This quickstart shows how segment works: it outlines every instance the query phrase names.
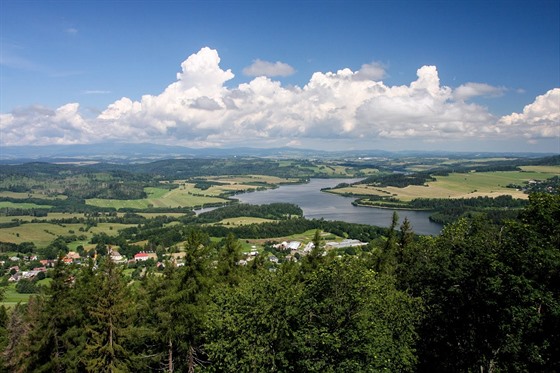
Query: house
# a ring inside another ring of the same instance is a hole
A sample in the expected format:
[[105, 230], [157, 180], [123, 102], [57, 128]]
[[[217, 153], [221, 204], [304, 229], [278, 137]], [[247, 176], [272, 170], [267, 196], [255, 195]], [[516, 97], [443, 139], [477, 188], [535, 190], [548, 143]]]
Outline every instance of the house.
[[137, 262], [142, 261], [146, 261], [150, 259], [158, 260], [157, 259], [157, 254], [156, 254], [152, 252], [143, 252], [143, 251], [138, 253], [134, 256], [134, 260]]
[[286, 249], [288, 249], [292, 251], [294, 251], [298, 250], [301, 244], [301, 242], [297, 241], [290, 241], [287, 246]]
[[78, 261], [82, 258], [80, 256], [77, 252], [71, 251], [67, 253], [63, 259], [63, 262], [67, 264], [70, 264], [74, 262], [74, 261]]
[[294, 251], [298, 250], [301, 244], [301, 242], [297, 241], [292, 241], [288, 242], [284, 241], [282, 243], [273, 245], [274, 248], [282, 250], [287, 250]]
[[122, 256], [119, 252], [115, 251], [112, 251], [110, 255], [111, 260], [116, 263], [124, 263], [127, 261], [126, 257]]
[[13, 266], [9, 268], [8, 271], [9, 272], [19, 272], [19, 266]]
[[175, 253], [172, 253], [168, 255], [170, 256], [172, 261], [175, 261], [184, 260], [186, 256], [186, 252], [179, 252]]
[[368, 244], [358, 240], [352, 239], [344, 239], [343, 241], [339, 242], [328, 242], [326, 245], [327, 248], [336, 249], [340, 248], [364, 246]]
[[66, 255], [66, 257], [71, 259], [74, 260], [79, 260], [81, 258], [79, 254], [79, 253], [73, 251], [69, 251]]
[[52, 267], [54, 266], [54, 262], [55, 261], [51, 260], [44, 259], [39, 261], [44, 267]]
[[310, 242], [306, 244], [303, 250], [304, 253], [308, 253], [312, 251], [312, 250], [315, 246], [316, 245], [312, 242]]
[[126, 257], [122, 256], [117, 250], [112, 249], [112, 247], [109, 247], [108, 252], [108, 254], [111, 259], [114, 263], [126, 263], [127, 260]]

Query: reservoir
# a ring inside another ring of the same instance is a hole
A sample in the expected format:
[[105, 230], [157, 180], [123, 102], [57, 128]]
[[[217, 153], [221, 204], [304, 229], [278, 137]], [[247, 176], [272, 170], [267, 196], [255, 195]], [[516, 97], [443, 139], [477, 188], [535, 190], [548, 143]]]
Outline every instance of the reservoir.
[[415, 233], [426, 235], [436, 235], [440, 233], [442, 226], [429, 220], [430, 212], [422, 211], [398, 210], [356, 206], [350, 204], [357, 198], [351, 197], [345, 197], [329, 193], [321, 192], [321, 188], [333, 187], [343, 182], [348, 183], [356, 182], [362, 179], [312, 179], [306, 184], [295, 184], [281, 185], [279, 188], [240, 194], [233, 196], [242, 203], [253, 204], [266, 204], [280, 202], [295, 204], [302, 208], [305, 217], [311, 219], [339, 220], [344, 222], [366, 224], [377, 226], [386, 227], [390, 225], [393, 212], [396, 211], [399, 216], [399, 225], [406, 216], [409, 220]]

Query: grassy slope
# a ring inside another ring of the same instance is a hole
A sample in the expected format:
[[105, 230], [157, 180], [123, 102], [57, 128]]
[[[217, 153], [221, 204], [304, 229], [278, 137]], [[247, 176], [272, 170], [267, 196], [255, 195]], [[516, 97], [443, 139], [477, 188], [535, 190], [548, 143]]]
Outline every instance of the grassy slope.
[[9, 242], [19, 244], [23, 242], [34, 242], [37, 247], [42, 247], [46, 246], [59, 236], [64, 235], [85, 235], [88, 241], [95, 233], [105, 233], [109, 235], [116, 235], [119, 230], [133, 225], [110, 223], [99, 223], [97, 227], [93, 227], [87, 232], [80, 232], [79, 229], [85, 225], [81, 224], [68, 224], [60, 225], [49, 223], [27, 223], [17, 227], [0, 229], [0, 241], [5, 242]]
[[531, 180], [543, 180], [560, 174], [560, 166], [529, 166], [523, 168], [524, 172], [514, 171], [480, 172], [466, 173], [453, 173], [447, 176], [438, 176], [434, 182], [429, 182], [424, 186], [408, 186], [404, 188], [392, 187], [380, 187], [360, 185], [339, 189], [332, 191], [339, 194], [348, 193], [359, 195], [369, 195], [392, 196], [404, 201], [409, 201], [416, 198], [472, 198], [480, 196], [488, 196], [495, 197], [501, 195], [510, 195], [516, 198], [527, 199], [527, 195], [520, 191], [505, 187], [509, 184], [519, 184]]
[[117, 209], [125, 208], [144, 209], [151, 206], [156, 207], [192, 207], [202, 205], [208, 203], [212, 203], [227, 202], [224, 199], [215, 197], [194, 195], [192, 193], [193, 188], [179, 188], [170, 190], [159, 188], [146, 188], [147, 198], [134, 200], [95, 199], [88, 199], [85, 203], [99, 207], [111, 207]]

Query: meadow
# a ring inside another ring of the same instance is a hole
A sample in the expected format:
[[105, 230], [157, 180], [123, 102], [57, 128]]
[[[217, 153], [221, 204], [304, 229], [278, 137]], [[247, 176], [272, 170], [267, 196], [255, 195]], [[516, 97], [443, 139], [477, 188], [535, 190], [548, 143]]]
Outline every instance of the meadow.
[[227, 218], [215, 223], [211, 223], [210, 225], [223, 225], [231, 227], [253, 224], [258, 224], [272, 222], [276, 220], [253, 217], [235, 217], [233, 218]]
[[349, 194], [360, 196], [376, 195], [386, 197], [393, 197], [402, 201], [408, 201], [418, 198], [475, 198], [481, 196], [496, 197], [502, 195], [510, 195], [514, 198], [527, 199], [528, 195], [519, 190], [506, 187], [510, 184], [519, 185], [534, 180], [544, 180], [560, 174], [560, 166], [524, 166], [521, 171], [472, 172], [468, 173], [451, 173], [446, 176], [435, 176], [436, 181], [431, 181], [423, 185], [412, 185], [402, 188], [390, 186], [384, 187], [362, 184], [358, 184], [348, 187], [331, 190], [330, 192], [341, 194]]
[[170, 190], [165, 188], [149, 187], [144, 188], [148, 198], [127, 200], [105, 199], [96, 198], [86, 200], [87, 204], [98, 207], [106, 208], [125, 209], [169, 208], [188, 207], [196, 207], [211, 204], [230, 203], [227, 196], [237, 193], [251, 191], [260, 188], [272, 188], [279, 184], [298, 182], [298, 179], [289, 179], [272, 176], [260, 175], [246, 175], [242, 176], [227, 176], [205, 177], [203, 179], [216, 184], [204, 189], [197, 188], [196, 183], [183, 180], [174, 180], [173, 183], [179, 186]]
[[22, 199], [33, 198], [41, 199], [46, 200], [57, 200], [55, 199], [63, 200], [68, 197], [64, 195], [60, 195], [52, 196], [42, 193], [38, 192], [17, 192], [7, 191], [3, 190], [5, 191], [0, 191], [0, 198]]
[[52, 206], [46, 205], [40, 205], [32, 203], [18, 203], [6, 201], [0, 201], [0, 208], [21, 209], [48, 209], [52, 208]]
[[[98, 207], [107, 208], [113, 208], [117, 210], [126, 208], [131, 209], [163, 208], [191, 207], [200, 206], [207, 204], [220, 203], [226, 203], [227, 199], [205, 195], [203, 195], [201, 190], [188, 185], [188, 186], [170, 190], [162, 188], [148, 187], [144, 189], [149, 197], [142, 199], [121, 200], [113, 199], [103, 199], [95, 198], [86, 200], [86, 204]], [[197, 192], [202, 194], [193, 194]]]
[[126, 224], [108, 223], [100, 223], [96, 226], [92, 227], [86, 231], [79, 231], [86, 225], [82, 224], [56, 224], [45, 222], [39, 223], [31, 223], [21, 224], [20, 226], [0, 229], [0, 242], [6, 242], [20, 244], [23, 242], [32, 242], [38, 247], [45, 247], [59, 236], [84, 235], [88, 242], [94, 234], [105, 233], [108, 235], [116, 235], [119, 230], [135, 225]]

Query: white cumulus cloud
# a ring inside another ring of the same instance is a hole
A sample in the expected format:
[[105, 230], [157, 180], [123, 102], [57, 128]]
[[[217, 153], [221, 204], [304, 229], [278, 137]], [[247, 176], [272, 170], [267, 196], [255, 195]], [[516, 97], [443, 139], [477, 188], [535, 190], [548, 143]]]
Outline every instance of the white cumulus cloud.
[[373, 62], [369, 64], [363, 64], [360, 69], [354, 76], [359, 80], [373, 80], [377, 81], [381, 80], [386, 77], [386, 67], [382, 63], [378, 62]]
[[256, 77], [261, 76], [273, 77], [276, 76], [283, 76], [283, 77], [291, 75], [295, 73], [295, 69], [291, 66], [289, 64], [278, 61], [276, 62], [270, 62], [257, 59], [249, 66], [243, 69], [243, 73], [248, 76]]
[[346, 143], [402, 139], [445, 143], [449, 140], [508, 138], [531, 140], [538, 138], [558, 136], [560, 89], [556, 88], [539, 97], [521, 112], [498, 118], [484, 107], [468, 101], [469, 96], [498, 94], [500, 89], [480, 83], [467, 83], [455, 89], [442, 85], [435, 65], [419, 67], [415, 80], [406, 85], [388, 85], [379, 80], [386, 74], [382, 65], [368, 64], [356, 72], [346, 68], [333, 72], [316, 72], [305, 85], [284, 87], [280, 82], [263, 75], [233, 87], [226, 87], [226, 83], [235, 77], [232, 71], [221, 69], [218, 52], [206, 47], [185, 59], [176, 80], [158, 95], [143, 95], [139, 101], [124, 97], [111, 104], [96, 117], [86, 118], [80, 114], [79, 105], [74, 103], [65, 105], [55, 110], [39, 107], [19, 109], [0, 116], [1, 143], [5, 145], [80, 143], [108, 141], [150, 142], [191, 146], [252, 146], [256, 147], [318, 143], [331, 143], [342, 140]]
[[502, 132], [511, 133], [515, 133], [531, 139], [538, 138], [560, 138], [560, 88], [555, 88], [537, 97], [533, 103], [525, 106], [522, 113], [514, 113], [501, 117], [498, 124]]
[[504, 87], [496, 87], [483, 83], [470, 82], [460, 86], [455, 89], [453, 94], [455, 99], [462, 100], [466, 100], [476, 96], [495, 97], [503, 95], [506, 90]]

